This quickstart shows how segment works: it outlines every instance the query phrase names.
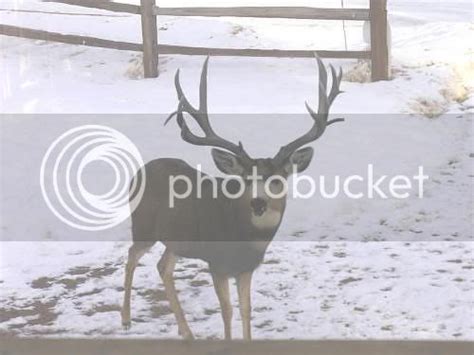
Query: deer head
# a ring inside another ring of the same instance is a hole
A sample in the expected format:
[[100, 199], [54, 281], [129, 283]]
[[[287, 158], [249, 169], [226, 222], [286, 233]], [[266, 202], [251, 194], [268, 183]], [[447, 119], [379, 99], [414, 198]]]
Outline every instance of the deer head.
[[[342, 75], [342, 71], [337, 72], [331, 64], [332, 86], [327, 94], [328, 72], [321, 59], [316, 57], [319, 73], [319, 102], [317, 111], [314, 111], [306, 102], [306, 107], [314, 123], [310, 130], [300, 137], [281, 147], [276, 155], [272, 158], [254, 159], [249, 156], [245, 150], [242, 143], [235, 144], [219, 136], [214, 130], [209, 122], [207, 99], [207, 79], [209, 56], [204, 63], [201, 75], [199, 97], [199, 107], [195, 108], [186, 97], [180, 83], [180, 71], [178, 70], [175, 76], [175, 85], [179, 101], [177, 110], [170, 115], [165, 122], [165, 126], [172, 118], [177, 117], [177, 123], [181, 130], [181, 136], [184, 141], [194, 145], [214, 147], [212, 155], [215, 164], [219, 170], [225, 174], [241, 176], [245, 181], [254, 181], [254, 186], [246, 185], [249, 193], [244, 195], [255, 217], [263, 216], [270, 207], [286, 196], [275, 198], [283, 188], [282, 181], [287, 179], [291, 174], [303, 172], [309, 165], [313, 156], [313, 147], [304, 147], [320, 138], [328, 126], [345, 120], [340, 118], [329, 120], [329, 110], [337, 96], [341, 93], [340, 86]], [[198, 136], [191, 131], [184, 117], [185, 112], [202, 128], [204, 136]], [[256, 175], [263, 178], [256, 182], [250, 177]], [[269, 186], [272, 192], [271, 197], [264, 186]], [[266, 185], [270, 180], [270, 184]]]

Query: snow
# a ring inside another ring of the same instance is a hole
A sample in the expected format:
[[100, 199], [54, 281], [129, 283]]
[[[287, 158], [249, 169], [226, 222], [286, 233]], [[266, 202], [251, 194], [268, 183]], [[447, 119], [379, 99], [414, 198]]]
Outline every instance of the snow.
[[[332, 126], [314, 146], [317, 154], [307, 173], [312, 176], [364, 175], [368, 164], [374, 164], [377, 175], [414, 175], [421, 164], [429, 176], [424, 199], [353, 200], [342, 197], [332, 200], [290, 200], [283, 223], [260, 268], [256, 271], [253, 289], [253, 329], [255, 338], [448, 339], [473, 339], [473, 257], [472, 253], [473, 185], [472, 144], [473, 78], [472, 49], [466, 40], [472, 35], [472, 1], [390, 0], [389, 9], [392, 28], [393, 81], [374, 83], [342, 82], [344, 93], [333, 106], [334, 117], [344, 116], [347, 122]], [[2, 87], [0, 164], [2, 168], [1, 191], [0, 332], [20, 335], [177, 337], [177, 326], [167, 305], [155, 265], [163, 249], [159, 244], [144, 257], [136, 273], [132, 306], [133, 327], [128, 331], [121, 330], [120, 314], [124, 265], [130, 238], [129, 221], [100, 235], [76, 231], [59, 222], [45, 205], [40, 192], [38, 173], [44, 151], [57, 136], [76, 125], [91, 123], [108, 125], [124, 133], [138, 146], [145, 161], [164, 156], [180, 157], [212, 173], [217, 173], [207, 148], [191, 148], [181, 141], [175, 125], [161, 126], [164, 119], [177, 105], [172, 79], [177, 68], [182, 68], [182, 83], [192, 102], [196, 102], [202, 57], [160, 56], [160, 78], [139, 81], [139, 54], [4, 37], [0, 37]], [[241, 140], [252, 156], [272, 156], [280, 146], [307, 129], [311, 123], [304, 107], [305, 100], [317, 107], [317, 75], [314, 60], [290, 59], [211, 58], [209, 80], [209, 104], [215, 129], [230, 140]], [[164, 43], [263, 48], [344, 48], [344, 39], [340, 22], [274, 20], [181, 18], [160, 17], [160, 42]], [[39, 1], [1, 1], [0, 23], [135, 42], [141, 41], [138, 17]], [[217, 300], [205, 264], [195, 260], [181, 260], [177, 267], [176, 278], [181, 300], [191, 326], [198, 338], [221, 338], [223, 331]], [[346, 23], [350, 49], [365, 49], [361, 23]], [[262, 1], [258, 4], [331, 7], [335, 1]], [[43, 14], [3, 10], [8, 9], [74, 13], [87, 15]], [[182, 1], [160, 1], [160, 6], [187, 6], [195, 2]], [[329, 61], [347, 71], [357, 64], [353, 61]], [[236, 337], [241, 335], [235, 294], [233, 289]], [[365, 7], [368, 1], [346, 1], [346, 7]], [[256, 5], [255, 1], [238, 1], [239, 6]], [[213, 6], [217, 2], [202, 0], [200, 6]]]

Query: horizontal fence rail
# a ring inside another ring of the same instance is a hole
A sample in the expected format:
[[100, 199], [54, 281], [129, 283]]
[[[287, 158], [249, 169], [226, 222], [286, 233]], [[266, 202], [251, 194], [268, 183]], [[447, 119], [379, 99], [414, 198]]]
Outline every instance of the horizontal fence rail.
[[133, 51], [142, 51], [143, 47], [142, 44], [115, 41], [85, 36], [69, 35], [41, 30], [30, 29], [21, 27], [6, 25], [0, 25], [0, 34], [3, 35], [25, 38], [36, 40], [50, 41], [69, 44], [81, 45], [113, 49]]
[[370, 18], [370, 13], [368, 9], [342, 9], [322, 8], [300, 7], [208, 7], [169, 8], [155, 7], [154, 12], [156, 15], [179, 16], [225, 17], [242, 17], [265, 18], [305, 19], [324, 20], [341, 20], [368, 21]]
[[[143, 61], [145, 77], [149, 78], [158, 77], [158, 54], [229, 56], [262, 57], [289, 58], [312, 58], [316, 52], [320, 57], [347, 59], [370, 59], [372, 64], [372, 77], [373, 81], [389, 79], [389, 65], [387, 33], [387, 0], [370, 0], [370, 9], [347, 9], [296, 7], [200, 7], [166, 8], [156, 6], [156, 0], [140, 0], [140, 6], [115, 2], [107, 0], [42, 0], [49, 2], [53, 2], [90, 8], [141, 15], [142, 39], [142, 44], [101, 39], [87, 36], [71, 35], [6, 25], [0, 25], [0, 35], [14, 36], [33, 39], [122, 50], [143, 51]], [[301, 50], [238, 48], [221, 48], [182, 46], [158, 43], [158, 24], [157, 17], [166, 16], [229, 17], [279, 18], [292, 19], [335, 20], [370, 21], [371, 35], [371, 49], [367, 51], [309, 50]]]
[[187, 354], [202, 355], [216, 354], [235, 355], [253, 355], [262, 354], [285, 355], [289, 354], [308, 355], [382, 355], [472, 355], [474, 351], [474, 346], [472, 342], [441, 341], [304, 341], [286, 341], [282, 340], [245, 342], [241, 341], [190, 341], [168, 340], [131, 339], [54, 339], [0, 338], [0, 355], [64, 355], [68, 354], [81, 355], [101, 355], [106, 354], [123, 355], [127, 354], [154, 355], [183, 355]]
[[[267, 57], [290, 58], [313, 58], [316, 52], [321, 58], [353, 58], [366, 59], [370, 58], [370, 51], [321, 51], [299, 50], [248, 49], [226, 48], [209, 48], [182, 46], [159, 44], [158, 49], [160, 54], [181, 55], [193, 55], [230, 56]], [[28, 29], [20, 27], [7, 25], [0, 25], [0, 34], [17, 37], [71, 44], [82, 45], [128, 51], [143, 51], [143, 45], [138, 43], [120, 42], [85, 36], [70, 35], [66, 35], [59, 33], [40, 30]]]
[[114, 12], [120, 12], [134, 14], [141, 14], [141, 10], [140, 6], [131, 4], [120, 3], [116, 2], [112, 2], [108, 0], [42, 0], [45, 2], [52, 2], [83, 7], [99, 9]]
[[315, 54], [323, 58], [361, 59], [370, 59], [370, 51], [332, 51], [310, 50], [290, 50], [268, 49], [249, 49], [227, 48], [212, 48], [166, 45], [157, 45], [164, 50], [159, 53], [168, 54], [195, 55], [226, 56], [262, 57], [291, 58], [314, 58]]

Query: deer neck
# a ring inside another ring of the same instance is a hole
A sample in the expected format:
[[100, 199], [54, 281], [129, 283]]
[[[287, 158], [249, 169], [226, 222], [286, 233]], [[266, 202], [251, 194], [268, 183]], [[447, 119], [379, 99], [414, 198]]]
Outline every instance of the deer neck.
[[261, 216], [256, 216], [251, 213], [250, 220], [250, 224], [254, 229], [264, 231], [270, 231], [275, 230], [279, 227], [281, 220], [283, 216], [283, 211], [279, 210], [269, 209]]

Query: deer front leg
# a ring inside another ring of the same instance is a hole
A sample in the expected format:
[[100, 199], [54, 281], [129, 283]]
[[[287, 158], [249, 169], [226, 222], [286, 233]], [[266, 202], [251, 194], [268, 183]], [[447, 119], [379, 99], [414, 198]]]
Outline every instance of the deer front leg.
[[237, 284], [239, 300], [240, 311], [242, 320], [243, 328], [243, 336], [244, 340], [251, 340], [251, 297], [250, 293], [251, 289], [252, 272], [247, 272], [241, 274], [237, 276]]
[[178, 330], [180, 335], [187, 339], [194, 339], [193, 335], [189, 327], [180, 304], [177, 294], [173, 277], [173, 273], [175, 268], [176, 260], [176, 256], [170, 251], [167, 248], [164, 253], [157, 266], [160, 275], [163, 281], [164, 286], [166, 295], [168, 300], [170, 304], [170, 307], [174, 314], [178, 324]]
[[229, 280], [227, 276], [221, 275], [216, 273], [212, 273], [212, 276], [215, 290], [218, 297], [221, 309], [221, 312], [224, 324], [225, 338], [227, 340], [232, 340], [232, 316], [233, 314], [232, 305], [230, 301]]
[[126, 265], [124, 288], [124, 298], [122, 310], [121, 312], [122, 324], [125, 329], [129, 329], [131, 325], [131, 314], [130, 307], [131, 295], [134, 272], [139, 261], [148, 250], [152, 247], [154, 243], [146, 243], [136, 242], [129, 248], [127, 264]]

